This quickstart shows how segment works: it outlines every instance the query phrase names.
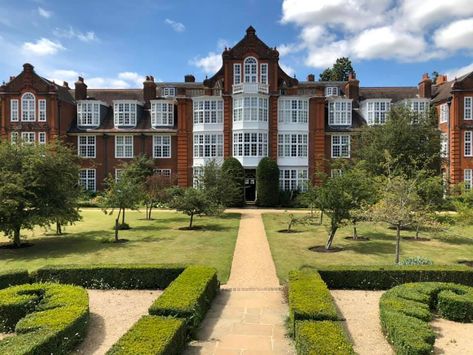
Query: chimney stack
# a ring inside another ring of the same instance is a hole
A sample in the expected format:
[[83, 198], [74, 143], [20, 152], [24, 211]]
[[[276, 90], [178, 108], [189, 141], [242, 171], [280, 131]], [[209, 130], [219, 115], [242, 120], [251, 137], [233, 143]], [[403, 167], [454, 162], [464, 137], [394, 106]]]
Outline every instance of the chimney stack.
[[67, 81], [63, 81], [63, 87], [67, 88], [65, 89], [70, 89], [69, 86], [68, 82]]
[[315, 80], [315, 75], [313, 74], [308, 74], [307, 79], [308, 82], [314, 82]]
[[421, 82], [419, 83], [418, 88], [419, 97], [423, 98], [427, 98], [430, 99], [432, 95], [432, 82], [428, 74], [429, 73], [424, 73]]
[[441, 85], [447, 82], [448, 80], [448, 79], [447, 75], [438, 75], [436, 79], [435, 85]]
[[184, 80], [187, 83], [193, 83], [195, 82], [195, 78], [194, 75], [188, 74], [189, 75], [185, 75]]
[[353, 100], [353, 106], [357, 108], [359, 97], [359, 80], [357, 80], [355, 71], [349, 74], [348, 81], [345, 85], [345, 95], [349, 98]]
[[75, 83], [75, 99], [78, 100], [85, 100], [87, 97], [87, 86], [84, 82], [84, 78], [79, 76], [77, 81]]
[[143, 84], [143, 93], [144, 101], [147, 102], [156, 98], [156, 89], [157, 85], [154, 81], [154, 77], [152, 76], [146, 76], [146, 78]]

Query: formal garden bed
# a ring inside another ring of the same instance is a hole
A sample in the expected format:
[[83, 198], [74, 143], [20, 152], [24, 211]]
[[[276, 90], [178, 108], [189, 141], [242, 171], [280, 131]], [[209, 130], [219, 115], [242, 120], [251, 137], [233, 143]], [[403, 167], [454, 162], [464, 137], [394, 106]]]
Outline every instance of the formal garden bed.
[[[184, 349], [188, 337], [192, 335], [203, 319], [219, 288], [216, 269], [204, 266], [154, 265], [109, 265], [46, 267], [29, 274], [22, 270], [12, 271], [13, 276], [5, 272], [0, 275], [0, 324], [0, 352], [12, 354], [47, 353], [67, 353], [78, 347], [77, 351], [84, 353], [101, 352], [113, 344], [107, 354], [129, 354], [139, 352], [145, 354], [177, 354]], [[113, 291], [98, 291], [97, 289], [118, 289]], [[83, 286], [96, 289], [87, 291]], [[164, 291], [148, 291], [160, 289]]]

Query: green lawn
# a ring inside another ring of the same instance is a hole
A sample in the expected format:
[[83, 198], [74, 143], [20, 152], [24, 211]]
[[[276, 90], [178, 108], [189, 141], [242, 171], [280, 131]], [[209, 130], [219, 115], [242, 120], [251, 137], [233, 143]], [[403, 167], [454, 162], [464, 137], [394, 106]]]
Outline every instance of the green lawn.
[[[311, 246], [325, 245], [327, 234], [326, 226], [305, 226], [297, 225], [293, 228], [300, 233], [281, 233], [277, 231], [287, 228], [288, 216], [283, 213], [263, 214], [264, 222], [272, 254], [276, 265], [278, 276], [282, 281], [287, 280], [288, 272], [305, 266], [314, 267], [333, 265], [354, 265], [393, 264], [395, 256], [395, 231], [387, 228], [382, 224], [364, 223], [360, 224], [358, 230], [360, 236], [370, 237], [370, 241], [357, 241], [347, 240], [344, 238], [351, 235], [353, 229], [349, 226], [339, 229], [334, 240], [333, 247], [343, 247], [343, 251], [335, 253], [319, 253], [308, 250]], [[450, 227], [444, 232], [435, 234], [426, 232], [421, 233], [421, 237], [431, 238], [431, 241], [422, 241], [402, 240], [401, 245], [401, 259], [410, 256], [420, 256], [431, 259], [436, 264], [454, 264], [459, 260], [473, 260], [473, 226], [465, 226], [455, 225]], [[414, 236], [415, 233], [408, 231], [402, 231], [402, 236]], [[324, 224], [328, 222], [328, 218], [324, 218]]]
[[[82, 212], [83, 220], [72, 226], [66, 227], [62, 236], [56, 236], [51, 232], [38, 227], [32, 232], [24, 230], [22, 234], [33, 246], [17, 250], [0, 249], [0, 271], [19, 267], [34, 270], [44, 265], [63, 264], [131, 263], [196, 263], [217, 267], [220, 281], [224, 282], [228, 279], [240, 218], [240, 214], [226, 214], [219, 218], [201, 217], [195, 218], [195, 225], [203, 228], [201, 230], [183, 231], [178, 228], [188, 226], [188, 217], [178, 212], [154, 212], [152, 221], [144, 220], [144, 212], [127, 212], [127, 222], [133, 229], [126, 231], [120, 231], [120, 238], [128, 239], [130, 242], [117, 244], [109, 242], [113, 239], [114, 216], [105, 215], [100, 209], [84, 209]], [[0, 244], [6, 244], [9, 240], [0, 234]]]

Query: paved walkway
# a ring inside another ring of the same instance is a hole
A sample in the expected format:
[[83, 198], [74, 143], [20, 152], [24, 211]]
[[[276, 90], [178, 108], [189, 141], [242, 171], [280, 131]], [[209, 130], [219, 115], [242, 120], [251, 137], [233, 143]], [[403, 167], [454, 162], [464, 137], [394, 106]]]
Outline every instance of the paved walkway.
[[261, 216], [262, 210], [242, 209], [230, 211], [241, 213], [241, 220], [229, 281], [221, 289], [199, 330], [195, 341], [189, 345], [186, 354], [198, 354], [209, 355], [232, 354], [248, 355], [253, 354], [295, 354], [294, 348], [290, 341], [285, 335], [285, 320], [288, 314], [288, 308], [284, 301], [269, 247]]

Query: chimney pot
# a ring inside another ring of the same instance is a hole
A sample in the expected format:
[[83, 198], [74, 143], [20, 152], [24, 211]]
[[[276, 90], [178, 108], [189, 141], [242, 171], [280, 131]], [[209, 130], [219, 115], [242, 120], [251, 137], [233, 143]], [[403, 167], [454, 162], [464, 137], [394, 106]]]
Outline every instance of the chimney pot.
[[354, 72], [350, 72], [352, 73], [349, 73], [348, 79], [349, 81], [354, 80], [356, 80], [356, 73]]
[[156, 97], [156, 89], [157, 85], [154, 81], [154, 77], [150, 75], [151, 76], [146, 76], [146, 79], [143, 84], [143, 97], [146, 104], [151, 100], [155, 99]]
[[78, 79], [78, 80], [75, 84], [75, 99], [78, 100], [85, 100], [87, 97], [87, 86], [84, 82], [84, 78], [79, 76]]
[[429, 77], [428, 73], [424, 73], [422, 77], [422, 79], [418, 86], [418, 91], [419, 97], [424, 98], [428, 98], [430, 99], [432, 95], [432, 82]]
[[193, 82], [191, 83], [195, 82], [195, 78], [194, 75], [188, 74], [189, 75], [185, 75], [184, 80], [184, 81], [189, 83]]
[[63, 87], [67, 88], [68, 89], [69, 89], [69, 85], [67, 81], [63, 81]]
[[315, 80], [315, 75], [313, 74], [308, 74], [307, 79], [308, 82], [314, 82]]

